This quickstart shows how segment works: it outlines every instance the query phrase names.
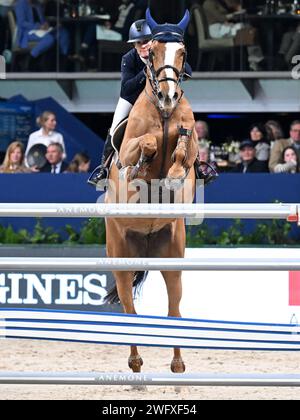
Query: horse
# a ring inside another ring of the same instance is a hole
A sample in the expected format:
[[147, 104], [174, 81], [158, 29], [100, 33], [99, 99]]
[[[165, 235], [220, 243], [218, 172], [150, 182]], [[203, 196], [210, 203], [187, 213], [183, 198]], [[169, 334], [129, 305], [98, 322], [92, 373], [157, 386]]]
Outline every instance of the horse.
[[[135, 193], [129, 185], [134, 180], [140, 180], [149, 185], [153, 179], [159, 180], [168, 189], [174, 193], [185, 189], [187, 181], [192, 190], [187, 202], [193, 202], [196, 181], [194, 166], [198, 150], [194, 116], [190, 105], [181, 88], [181, 82], [183, 78], [186, 55], [185, 46], [183, 42], [182, 29], [188, 25], [188, 11], [178, 25], [157, 25], [147, 9], [147, 22], [153, 31], [159, 35], [162, 27], [163, 36], [153, 36], [146, 72], [146, 86], [131, 110], [117, 161], [115, 158], [111, 165], [105, 202], [130, 202]], [[183, 258], [185, 250], [185, 226], [183, 218], [165, 219], [136, 219], [107, 217], [105, 221], [107, 236], [106, 252], [108, 257], [160, 257]], [[117, 285], [108, 293], [106, 301], [110, 303], [121, 302], [124, 312], [128, 314], [135, 314], [133, 288], [138, 288], [145, 279], [148, 272], [135, 272], [129, 271], [112, 271]], [[168, 317], [181, 317], [179, 306], [182, 295], [181, 271], [160, 271], [165, 281], [168, 297]], [[128, 364], [133, 372], [140, 372], [143, 361], [136, 346], [131, 346]], [[180, 348], [174, 348], [174, 354], [171, 363], [171, 372], [180, 373], [186, 371]], [[167, 36], [175, 36], [177, 31], [181, 35], [169, 42]]]

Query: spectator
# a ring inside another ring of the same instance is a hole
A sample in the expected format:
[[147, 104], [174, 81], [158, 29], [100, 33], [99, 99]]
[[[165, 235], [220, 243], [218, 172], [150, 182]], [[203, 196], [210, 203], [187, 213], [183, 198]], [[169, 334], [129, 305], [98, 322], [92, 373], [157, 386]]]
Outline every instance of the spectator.
[[84, 57], [86, 57], [88, 53], [90, 62], [94, 61], [97, 48], [97, 40], [111, 40], [116, 41], [127, 40], [127, 38], [130, 26], [135, 19], [137, 13], [140, 11], [140, 15], [144, 16], [147, 3], [143, 0], [122, 0], [118, 10], [115, 22], [113, 24], [113, 20], [109, 21], [102, 25], [89, 24], [84, 34], [81, 46], [81, 50]]
[[[199, 179], [204, 179], [204, 181], [205, 185], [206, 185], [217, 178], [218, 176], [218, 170], [216, 162], [212, 162], [210, 158], [210, 150], [207, 142], [200, 142], [199, 144], [197, 162], [196, 170], [196, 174]], [[205, 175], [203, 178], [203, 174]]]
[[255, 144], [250, 140], [245, 140], [241, 142], [240, 149], [240, 154], [241, 162], [230, 172], [239, 173], [253, 173], [268, 172], [267, 162], [259, 161], [255, 156]]
[[293, 146], [288, 146], [283, 152], [282, 159], [283, 163], [279, 163], [275, 166], [274, 171], [276, 173], [293, 173], [299, 172], [299, 159], [297, 153], [297, 152]]
[[8, 35], [8, 28], [7, 15], [8, 11], [12, 10], [12, 5], [13, 7], [14, 0], [0, 0], [0, 54], [2, 53], [4, 49], [8, 47], [7, 45]]
[[209, 162], [209, 147], [205, 144], [201, 144], [200, 142], [198, 150], [198, 157], [201, 162]]
[[298, 160], [300, 157], [300, 120], [296, 120], [291, 123], [290, 130], [290, 138], [286, 139], [276, 140], [271, 151], [271, 157], [270, 155], [269, 166], [270, 172], [274, 172], [275, 168], [278, 163], [282, 163], [282, 155], [285, 148], [289, 146], [293, 146], [297, 152]]
[[30, 150], [34, 145], [38, 144], [42, 144], [47, 147], [52, 143], [59, 143], [62, 145], [64, 153], [63, 158], [66, 158], [65, 146], [63, 136], [59, 133], [55, 131], [56, 125], [57, 125], [56, 116], [53, 112], [49, 111], [44, 111], [37, 119], [37, 123], [41, 128], [30, 135], [29, 138], [25, 154], [25, 162], [28, 167], [27, 157]]
[[74, 157], [69, 166], [67, 169], [67, 172], [74, 173], [85, 173], [89, 172], [90, 166], [90, 158], [87, 154], [82, 152], [83, 153], [77, 153]]
[[250, 140], [254, 141], [255, 146], [256, 156], [255, 154], [257, 160], [261, 161], [268, 162], [270, 155], [270, 142], [268, 138], [267, 130], [263, 124], [257, 123], [259, 124], [253, 124], [250, 129]]
[[293, 66], [292, 62], [292, 58], [296, 55], [300, 53], [300, 23], [295, 30], [288, 31], [283, 35], [278, 54], [279, 54], [279, 66], [280, 66], [279, 70], [288, 69]]
[[208, 141], [209, 135], [209, 129], [208, 125], [205, 121], [199, 120], [198, 119], [195, 123], [195, 129], [197, 133], [198, 139], [198, 143], [205, 143], [209, 144], [209, 139]]
[[[16, 0], [15, 10], [18, 30], [17, 35], [17, 41], [20, 48], [27, 48], [29, 42], [33, 41], [37, 43], [30, 52], [32, 58], [36, 58], [51, 48], [57, 40], [61, 54], [66, 59], [69, 51], [70, 39], [68, 32], [60, 26], [59, 29], [55, 28], [51, 28], [45, 19], [40, 3], [35, 0]], [[66, 65], [66, 60], [62, 60]]]
[[[234, 17], [235, 12], [241, 11], [241, 2], [238, 0], [205, 0], [203, 5], [204, 13], [205, 13], [209, 28], [209, 34], [211, 38], [219, 39], [217, 38], [235, 37], [242, 29], [246, 30], [247, 28], [253, 32], [253, 28], [243, 23], [235, 23], [231, 21]], [[248, 54], [248, 60], [250, 69], [256, 71], [261, 69], [259, 64], [264, 60], [264, 57], [260, 46], [257, 45], [247, 46]]]
[[268, 120], [265, 124], [265, 126], [266, 128], [270, 138], [275, 141], [276, 140], [285, 138], [284, 137], [283, 130], [279, 122], [278, 122], [274, 120]]
[[47, 162], [43, 168], [41, 168], [40, 172], [46, 172], [54, 174], [58, 174], [62, 173], [66, 171], [68, 167], [68, 165], [63, 159], [63, 148], [61, 144], [59, 143], [52, 143], [47, 147], [47, 151], [46, 156]]
[[3, 163], [0, 167], [0, 173], [30, 173], [31, 171], [24, 164], [24, 147], [22, 143], [18, 141], [14, 141], [8, 146], [5, 157]]

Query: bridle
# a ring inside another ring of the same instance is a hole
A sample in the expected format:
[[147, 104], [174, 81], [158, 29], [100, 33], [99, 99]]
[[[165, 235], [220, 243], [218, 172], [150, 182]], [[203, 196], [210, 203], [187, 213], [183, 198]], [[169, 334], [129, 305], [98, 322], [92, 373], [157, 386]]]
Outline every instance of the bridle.
[[[162, 119], [163, 131], [163, 156], [159, 176], [161, 180], [164, 176], [164, 168], [166, 157], [167, 148], [169, 131], [169, 120], [175, 110], [179, 104], [182, 98], [184, 93], [180, 86], [182, 82], [185, 73], [186, 55], [185, 50], [182, 62], [182, 66], [180, 70], [175, 67], [171, 65], [165, 65], [160, 67], [156, 70], [154, 66], [154, 59], [153, 61], [154, 53], [150, 48], [148, 57], [147, 68], [149, 72], [145, 69], [146, 75], [150, 83], [152, 90], [153, 97], [147, 93], [147, 89], [145, 89], [145, 93], [149, 101], [154, 104], [158, 111]], [[163, 94], [160, 87], [160, 84], [169, 81], [175, 83], [176, 87], [176, 94], [175, 99], [176, 103], [171, 112], [166, 111], [161, 104], [161, 99], [163, 98]], [[161, 73], [167, 69], [172, 69], [175, 74], [177, 78], [167, 77], [160, 77]], [[177, 93], [178, 86], [180, 89], [180, 94]]]
[[[155, 97], [155, 101], [151, 101], [156, 107], [159, 111], [163, 118], [169, 118], [178, 105], [184, 93], [180, 86], [181, 85], [185, 72], [186, 56], [186, 52], [184, 52], [184, 55], [181, 70], [178, 70], [175, 66], [169, 65], [165, 65], [160, 67], [156, 70], [154, 67], [153, 57], [154, 55], [152, 50], [150, 48], [147, 66], [149, 73], [146, 73], [152, 89], [152, 93]], [[171, 114], [166, 113], [160, 103], [160, 100], [164, 97], [160, 87], [160, 83], [167, 82], [169, 81], [175, 83], [176, 89], [180, 87], [180, 95], [176, 91], [175, 96], [176, 104]], [[175, 74], [177, 78], [168, 77], [164, 77], [160, 78], [161, 72], [167, 69], [172, 69]], [[145, 90], [148, 97], [149, 96]]]

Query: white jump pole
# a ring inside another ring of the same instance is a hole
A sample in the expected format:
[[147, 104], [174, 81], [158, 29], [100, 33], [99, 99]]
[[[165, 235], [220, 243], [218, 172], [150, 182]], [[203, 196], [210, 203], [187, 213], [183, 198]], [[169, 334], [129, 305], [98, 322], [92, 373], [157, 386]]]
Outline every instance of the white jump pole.
[[80, 218], [93, 217], [142, 218], [179, 218], [183, 217], [192, 218], [230, 218], [253, 219], [287, 219], [291, 218], [293, 222], [298, 220], [298, 208], [300, 208], [300, 204], [260, 204], [183, 204], [132, 204], [123, 203], [118, 204], [88, 203], [64, 203], [60, 204], [52, 203], [0, 203], [0, 217], [51, 217], [55, 218], [72, 217]]
[[31, 385], [124, 385], [171, 386], [223, 386], [274, 387], [300, 387], [300, 375], [292, 374], [288, 375], [280, 374], [196, 374], [149, 374], [131, 373], [127, 374], [119, 373], [75, 373], [71, 372], [53, 373], [49, 372], [37, 373], [14, 372], [12, 373], [0, 372], [0, 384], [7, 384], [16, 385], [18, 384]]
[[2, 257], [0, 260], [0, 271], [22, 271], [27, 270], [38, 271], [55, 272], [62, 270], [73, 272], [82, 271], [146, 271], [150, 270], [159, 271], [175, 271], [179, 270], [184, 271], [244, 271], [300, 271], [300, 258], [263, 258], [259, 257], [247, 258], [165, 258], [46, 258], [12, 257]]

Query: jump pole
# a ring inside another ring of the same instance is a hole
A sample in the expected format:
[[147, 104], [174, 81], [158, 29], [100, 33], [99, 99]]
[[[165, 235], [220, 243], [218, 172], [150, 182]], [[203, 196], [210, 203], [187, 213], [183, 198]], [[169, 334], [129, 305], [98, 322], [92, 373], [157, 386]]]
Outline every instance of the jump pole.
[[59, 373], [44, 372], [42, 373], [30, 372], [32, 373], [18, 372], [10, 373], [0, 372], [0, 384], [13, 385], [95, 385], [119, 385], [164, 386], [227, 386], [239, 387], [243, 386], [250, 387], [300, 387], [300, 375], [292, 374], [288, 375], [280, 374], [166, 374], [130, 373], [126, 374], [120, 373], [72, 373], [63, 372]]
[[59, 270], [74, 272], [79, 271], [111, 271], [115, 270], [122, 271], [146, 271], [150, 270], [159, 271], [175, 271], [179, 270], [184, 271], [275, 271], [300, 271], [300, 258], [289, 258], [288, 256], [283, 258], [263, 258], [259, 257], [247, 258], [41, 258], [19, 257], [0, 257], [0, 271], [21, 271], [28, 270], [37, 271], [56, 272]]
[[297, 222], [299, 217], [300, 204], [280, 204], [282, 203], [268, 204], [261, 203], [253, 204], [225, 204], [221, 203], [213, 204], [188, 204], [184, 203], [164, 204], [147, 204], [119, 203], [117, 204], [91, 203], [0, 203], [0, 217], [38, 217], [69, 218], [74, 217], [79, 218], [94, 217], [135, 218], [205, 218], [209, 219], [218, 218], [265, 219], [282, 219]]

